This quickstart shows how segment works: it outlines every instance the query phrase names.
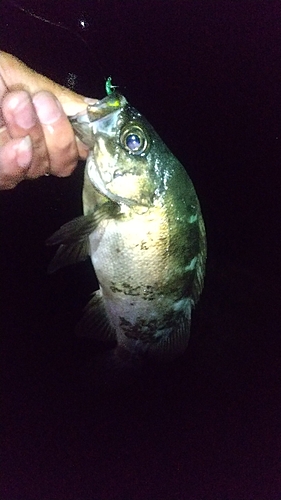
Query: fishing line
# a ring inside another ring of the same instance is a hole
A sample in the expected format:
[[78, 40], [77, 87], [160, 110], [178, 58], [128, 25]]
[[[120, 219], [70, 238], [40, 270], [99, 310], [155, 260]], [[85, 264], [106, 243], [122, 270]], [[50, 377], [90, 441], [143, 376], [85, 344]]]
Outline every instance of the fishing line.
[[[68, 32], [83, 42], [88, 51], [90, 51], [90, 47], [88, 43], [83, 36], [78, 33], [71, 28], [60, 21], [53, 21], [34, 12], [33, 9], [30, 9], [23, 7], [16, 2], [10, 1], [9, 3], [14, 7], [22, 12], [27, 15], [36, 19], [40, 21], [51, 25], [60, 29]], [[78, 23], [79, 27], [83, 30], [89, 30], [90, 24], [87, 20], [85, 15], [82, 12], [81, 15], [78, 19]], [[77, 81], [78, 76], [73, 73], [69, 73], [67, 79], [67, 86], [73, 90], [75, 88]], [[96, 55], [96, 61], [102, 74], [105, 75], [101, 64], [97, 56]], [[98, 33], [98, 30], [90, 28], [93, 32]]]

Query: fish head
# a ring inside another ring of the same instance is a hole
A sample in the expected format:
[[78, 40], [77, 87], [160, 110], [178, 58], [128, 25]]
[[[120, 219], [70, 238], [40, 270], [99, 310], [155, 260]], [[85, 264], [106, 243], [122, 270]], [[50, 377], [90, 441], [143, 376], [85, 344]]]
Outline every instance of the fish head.
[[126, 102], [125, 97], [114, 92], [102, 100], [88, 106], [86, 113], [78, 115], [70, 119], [76, 134], [90, 149], [86, 167], [89, 178], [94, 187], [101, 193], [113, 201], [130, 206], [136, 205], [146, 207], [152, 206], [157, 186], [154, 167], [157, 160], [153, 152], [155, 144], [153, 130], [141, 114]]

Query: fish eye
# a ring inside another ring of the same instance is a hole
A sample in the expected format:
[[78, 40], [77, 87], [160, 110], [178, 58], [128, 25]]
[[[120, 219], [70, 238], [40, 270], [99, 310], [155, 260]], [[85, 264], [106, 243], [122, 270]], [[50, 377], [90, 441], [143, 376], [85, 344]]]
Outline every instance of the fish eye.
[[127, 127], [122, 131], [120, 139], [122, 146], [130, 153], [137, 155], [144, 153], [147, 148], [148, 144], [148, 140], [147, 135], [140, 127], [136, 126], [130, 126], [132, 127]]
[[136, 134], [128, 134], [126, 138], [126, 146], [132, 151], [138, 151], [141, 145], [141, 138]]

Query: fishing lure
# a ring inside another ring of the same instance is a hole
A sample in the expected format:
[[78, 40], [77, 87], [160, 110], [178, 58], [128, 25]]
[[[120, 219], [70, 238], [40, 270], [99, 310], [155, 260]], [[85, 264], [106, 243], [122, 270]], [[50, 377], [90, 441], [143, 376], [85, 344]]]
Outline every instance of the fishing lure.
[[110, 75], [106, 80], [105, 84], [105, 88], [107, 95], [109, 95], [113, 93], [114, 93], [114, 92], [117, 87], [117, 86], [112, 85], [112, 78]]

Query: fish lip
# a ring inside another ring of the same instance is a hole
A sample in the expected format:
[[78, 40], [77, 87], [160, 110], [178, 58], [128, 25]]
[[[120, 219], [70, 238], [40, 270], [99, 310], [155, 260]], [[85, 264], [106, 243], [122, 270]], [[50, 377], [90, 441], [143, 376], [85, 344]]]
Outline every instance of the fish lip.
[[124, 107], [128, 103], [124, 96], [116, 92], [115, 92], [101, 100], [93, 104], [88, 104], [87, 111], [90, 122], [93, 122], [99, 120], [120, 109]]
[[69, 120], [72, 125], [79, 124], [90, 124], [96, 121], [100, 120], [104, 118], [110, 114], [124, 107], [127, 103], [125, 97], [120, 94], [116, 93], [112, 93], [101, 100], [99, 100], [93, 104], [88, 104], [87, 109], [82, 111], [74, 115], [69, 117]]
[[94, 138], [96, 131], [100, 128], [99, 124], [110, 115], [113, 115], [123, 109], [127, 102], [127, 101], [123, 95], [117, 93], [113, 93], [103, 99], [96, 102], [94, 104], [90, 103], [87, 108], [87, 109], [80, 112], [73, 116], [69, 116], [69, 121], [73, 128], [77, 137], [89, 147], [92, 148], [95, 142]]

